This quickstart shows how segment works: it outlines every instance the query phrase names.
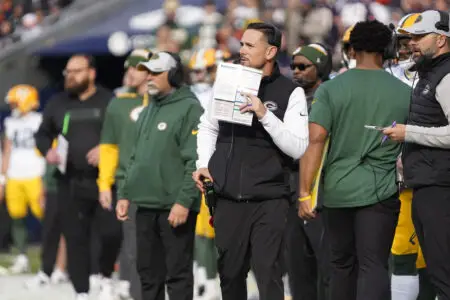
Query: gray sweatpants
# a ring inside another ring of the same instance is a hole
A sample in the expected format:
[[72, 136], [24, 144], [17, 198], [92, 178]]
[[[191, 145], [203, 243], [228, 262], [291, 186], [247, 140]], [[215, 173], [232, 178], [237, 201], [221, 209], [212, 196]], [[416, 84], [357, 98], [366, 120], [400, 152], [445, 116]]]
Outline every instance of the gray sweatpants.
[[135, 204], [130, 204], [129, 212], [128, 213], [129, 219], [123, 223], [123, 236], [122, 247], [120, 255], [120, 279], [125, 280], [130, 282], [130, 294], [134, 300], [142, 300], [140, 279], [137, 272], [136, 259], [136, 227], [135, 223], [136, 219], [136, 212], [137, 208]]

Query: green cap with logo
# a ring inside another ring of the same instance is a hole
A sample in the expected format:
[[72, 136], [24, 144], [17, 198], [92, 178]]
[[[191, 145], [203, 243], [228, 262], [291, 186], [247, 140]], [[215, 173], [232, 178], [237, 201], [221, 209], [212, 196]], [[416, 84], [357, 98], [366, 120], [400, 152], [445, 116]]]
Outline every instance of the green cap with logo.
[[317, 66], [321, 66], [322, 65], [327, 61], [328, 57], [327, 51], [322, 45], [318, 44], [308, 44], [310, 45], [303, 46], [296, 49], [293, 53], [293, 57], [296, 56], [303, 56], [308, 59], [312, 63]]
[[152, 56], [153, 53], [150, 50], [146, 49], [136, 49], [131, 52], [131, 53], [127, 58], [125, 62], [124, 66], [126, 69], [130, 67], [137, 67], [139, 63], [143, 62], [147, 62]]

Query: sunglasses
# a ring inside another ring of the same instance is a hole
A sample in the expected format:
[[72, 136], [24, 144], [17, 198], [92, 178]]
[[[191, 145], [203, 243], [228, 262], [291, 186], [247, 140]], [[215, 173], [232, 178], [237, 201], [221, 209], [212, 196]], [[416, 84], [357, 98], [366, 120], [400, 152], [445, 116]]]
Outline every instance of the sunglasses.
[[164, 72], [158, 72], [148, 71], [150, 75], [154, 76], [158, 76]]
[[297, 68], [301, 71], [303, 71], [312, 66], [314, 65], [312, 64], [305, 64], [301, 63], [297, 64], [291, 63], [290, 65], [290, 69], [293, 70], [295, 70]]

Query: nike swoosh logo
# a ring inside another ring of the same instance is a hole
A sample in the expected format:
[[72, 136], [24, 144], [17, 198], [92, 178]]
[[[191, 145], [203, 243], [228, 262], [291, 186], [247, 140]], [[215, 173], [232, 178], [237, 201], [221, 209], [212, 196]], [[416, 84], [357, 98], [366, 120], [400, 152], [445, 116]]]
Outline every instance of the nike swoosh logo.
[[306, 116], [308, 115], [304, 113], [300, 113], [300, 116]]
[[192, 135], [196, 135], [198, 132], [198, 130], [192, 130]]

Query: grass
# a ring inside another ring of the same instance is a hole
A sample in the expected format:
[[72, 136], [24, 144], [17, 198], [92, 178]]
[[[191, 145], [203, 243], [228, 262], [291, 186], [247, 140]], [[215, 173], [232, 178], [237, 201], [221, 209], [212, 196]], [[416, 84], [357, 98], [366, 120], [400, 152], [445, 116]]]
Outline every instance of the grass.
[[[41, 248], [38, 246], [30, 246], [27, 251], [27, 254], [30, 262], [31, 272], [35, 273], [39, 270], [41, 263], [40, 257], [41, 253]], [[12, 264], [16, 255], [19, 253], [16, 249], [13, 249], [11, 253], [0, 253], [0, 266], [6, 268], [10, 267]]]

